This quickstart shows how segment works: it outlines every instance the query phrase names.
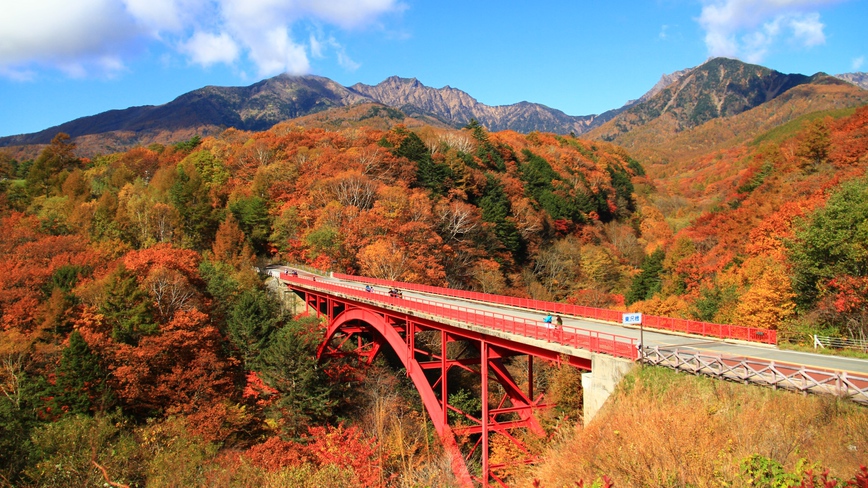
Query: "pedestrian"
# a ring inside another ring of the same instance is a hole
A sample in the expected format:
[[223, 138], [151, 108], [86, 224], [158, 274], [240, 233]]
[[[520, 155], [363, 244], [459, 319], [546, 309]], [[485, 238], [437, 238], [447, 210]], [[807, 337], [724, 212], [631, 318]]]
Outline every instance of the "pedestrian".
[[553, 327], [552, 323], [553, 319], [552, 315], [550, 313], [543, 319], [543, 323], [546, 324], [546, 328], [550, 328], [549, 329], [553, 328]]
[[557, 328], [561, 328], [562, 324], [563, 326], [563, 321], [561, 317], [562, 316], [557, 315], [555, 321], [556, 319]]

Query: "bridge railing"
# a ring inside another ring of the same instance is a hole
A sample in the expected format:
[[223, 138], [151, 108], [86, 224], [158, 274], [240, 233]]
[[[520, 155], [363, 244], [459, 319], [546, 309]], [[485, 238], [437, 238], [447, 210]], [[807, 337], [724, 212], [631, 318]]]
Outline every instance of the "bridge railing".
[[[623, 311], [612, 310], [532, 299], [512, 297], [499, 295], [388, 280], [334, 273], [335, 278], [352, 281], [440, 295], [456, 298], [497, 304], [611, 322], [621, 323]], [[677, 318], [662, 317], [643, 314], [644, 327], [728, 339], [734, 339], [771, 344], [777, 344], [777, 331], [773, 330], [732, 325], [710, 323]]]
[[763, 385], [803, 392], [835, 395], [868, 405], [868, 375], [811, 368], [793, 364], [752, 358], [703, 353], [695, 350], [680, 350], [676, 348], [662, 348], [656, 346], [644, 349], [643, 363], [667, 367], [683, 371], [743, 382], [751, 382]]
[[495, 312], [479, 310], [469, 307], [433, 301], [416, 297], [393, 297], [381, 292], [367, 291], [360, 287], [349, 285], [337, 285], [320, 281], [314, 281], [307, 277], [297, 276], [281, 273], [280, 279], [287, 282], [361, 299], [374, 301], [430, 315], [545, 341], [582, 349], [635, 360], [638, 356], [635, 339], [617, 335], [573, 327], [565, 326], [560, 329], [551, 328], [551, 324], [544, 324], [540, 321], [532, 320]]

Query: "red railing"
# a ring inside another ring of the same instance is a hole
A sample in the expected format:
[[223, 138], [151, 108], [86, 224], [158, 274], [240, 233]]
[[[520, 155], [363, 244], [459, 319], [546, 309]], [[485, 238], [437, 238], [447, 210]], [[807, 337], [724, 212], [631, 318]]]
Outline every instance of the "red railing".
[[374, 291], [369, 292], [360, 287], [345, 285], [337, 285], [320, 281], [314, 281], [308, 277], [292, 276], [286, 273], [280, 273], [280, 279], [284, 281], [360, 299], [371, 300], [381, 303], [412, 310], [417, 312], [523, 336], [587, 350], [635, 360], [638, 355], [635, 339], [602, 332], [566, 326], [559, 330], [548, 327], [540, 321], [521, 318], [499, 313], [479, 310], [469, 307], [443, 303], [414, 297], [400, 298]]
[[[335, 273], [334, 278], [427, 293], [457, 298], [510, 306], [514, 307], [617, 323], [621, 324], [623, 311], [619, 311], [561, 303], [476, 292], [372, 278]], [[734, 339], [771, 344], [777, 344], [777, 332], [774, 330], [713, 323], [676, 318], [662, 317], [643, 314], [643, 322], [645, 327], [663, 330], [708, 336], [727, 339]]]

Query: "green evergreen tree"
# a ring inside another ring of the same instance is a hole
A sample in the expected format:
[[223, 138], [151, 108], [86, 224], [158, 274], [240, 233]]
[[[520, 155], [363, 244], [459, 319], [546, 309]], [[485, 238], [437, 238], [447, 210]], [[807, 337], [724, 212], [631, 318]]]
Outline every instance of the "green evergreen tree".
[[0, 478], [9, 486], [15, 486], [15, 480], [26, 467], [31, 449], [31, 432], [39, 423], [36, 413], [38, 407], [44, 406], [43, 399], [52, 395], [48, 383], [43, 377], [33, 376], [26, 371], [26, 359], [24, 354], [18, 355], [7, 354], [4, 358], [5, 373], [14, 380], [4, 394], [0, 395]]
[[59, 408], [67, 413], [78, 414], [85, 414], [95, 410], [105, 411], [110, 401], [110, 392], [105, 384], [105, 373], [100, 364], [99, 358], [93, 353], [78, 331], [74, 331], [70, 334], [68, 346], [63, 350], [60, 362], [56, 370], [56, 394], [53, 401]]
[[261, 376], [266, 383], [279, 391], [281, 395], [278, 405], [289, 429], [298, 432], [303, 431], [309, 423], [328, 420], [333, 414], [336, 404], [332, 397], [332, 387], [327, 376], [316, 358], [316, 349], [319, 342], [319, 335], [313, 331], [318, 325], [316, 319], [289, 322], [271, 336], [267, 347], [263, 349], [255, 363]]
[[464, 128], [470, 131], [472, 136], [478, 141], [477, 145], [476, 156], [488, 167], [502, 172], [506, 170], [505, 161], [495, 146], [489, 140], [486, 129], [473, 117], [468, 124]]
[[175, 181], [169, 190], [169, 197], [172, 204], [177, 210], [181, 217], [181, 226], [184, 232], [184, 239], [189, 246], [199, 250], [210, 249], [219, 224], [222, 220], [220, 212], [214, 212], [208, 186], [201, 176], [191, 164], [179, 164], [177, 170]]
[[428, 189], [434, 195], [444, 195], [448, 189], [446, 182], [451, 175], [451, 171], [448, 166], [435, 163], [423, 141], [415, 133], [402, 129], [398, 132], [406, 136], [394, 151], [394, 155], [406, 158], [417, 165], [415, 186]]
[[230, 203], [229, 208], [238, 223], [239, 227], [244, 233], [253, 249], [257, 254], [262, 255], [266, 254], [268, 247], [268, 239], [271, 232], [272, 223], [266, 199], [256, 196], [250, 196], [252, 197], [242, 198]]
[[[618, 207], [616, 211], [618, 214], [611, 217], [626, 217], [635, 212], [636, 208], [635, 201], [633, 197], [634, 187], [632, 183], [630, 174], [624, 168], [619, 165], [608, 165], [607, 170], [610, 174], [612, 185], [615, 191], [615, 201]], [[611, 215], [607, 202], [606, 207], [607, 214]]]
[[216, 312], [216, 317], [224, 317], [234, 305], [237, 298], [241, 291], [239, 282], [233, 275], [235, 271], [231, 264], [220, 261], [213, 261], [205, 259], [201, 262], [199, 268], [200, 275], [205, 283], [207, 292], [213, 299], [212, 312]]
[[625, 303], [629, 305], [638, 301], [650, 299], [661, 289], [661, 276], [663, 269], [663, 264], [665, 257], [665, 253], [660, 247], [650, 255], [646, 256], [640, 268], [641, 272], [635, 276], [632, 282], [631, 287], [625, 297]]
[[492, 174], [487, 174], [487, 184], [483, 195], [479, 203], [482, 210], [482, 219], [495, 225], [495, 234], [502, 246], [514, 256], [519, 262], [522, 258], [523, 244], [521, 237], [515, 224], [507, 218], [511, 211], [511, 205], [501, 183]]
[[100, 311], [113, 326], [112, 337], [117, 341], [132, 345], [137, 345], [142, 336], [153, 334], [159, 329], [154, 320], [152, 301], [147, 292], [139, 287], [135, 276], [121, 264], [108, 279], [105, 301], [99, 307]]
[[279, 322], [280, 318], [279, 308], [274, 300], [263, 290], [247, 290], [240, 295], [235, 303], [229, 311], [227, 318], [227, 330], [230, 340], [240, 351], [245, 364], [252, 364], [253, 360], [257, 358]]

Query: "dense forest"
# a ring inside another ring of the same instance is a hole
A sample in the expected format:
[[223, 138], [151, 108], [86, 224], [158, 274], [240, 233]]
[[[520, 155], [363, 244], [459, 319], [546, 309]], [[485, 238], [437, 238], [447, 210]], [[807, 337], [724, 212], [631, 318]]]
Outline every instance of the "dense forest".
[[[267, 264], [288, 262], [367, 276], [778, 329], [795, 342], [812, 332], [864, 337], [868, 328], [868, 178], [868, 107], [845, 113], [820, 114], [800, 119], [745, 144], [708, 155], [705, 169], [665, 183], [649, 177], [642, 163], [614, 144], [540, 133], [489, 132], [473, 121], [463, 131], [423, 127], [320, 129], [284, 122], [263, 133], [227, 129], [221, 135], [88, 158], [79, 158], [69, 137], [61, 133], [32, 161], [0, 156], [0, 328], [0, 483], [11, 486], [112, 485], [412, 486], [449, 485], [451, 473], [412, 389], [385, 361], [343, 383], [348, 364], [317, 365], [314, 355], [320, 324], [315, 319], [291, 315], [258, 272]], [[554, 432], [576, 422], [577, 374], [552, 365], [539, 375], [559, 404], [545, 424]], [[472, 401], [457, 388], [455, 402]], [[713, 205], [698, 204], [712, 194]]]

